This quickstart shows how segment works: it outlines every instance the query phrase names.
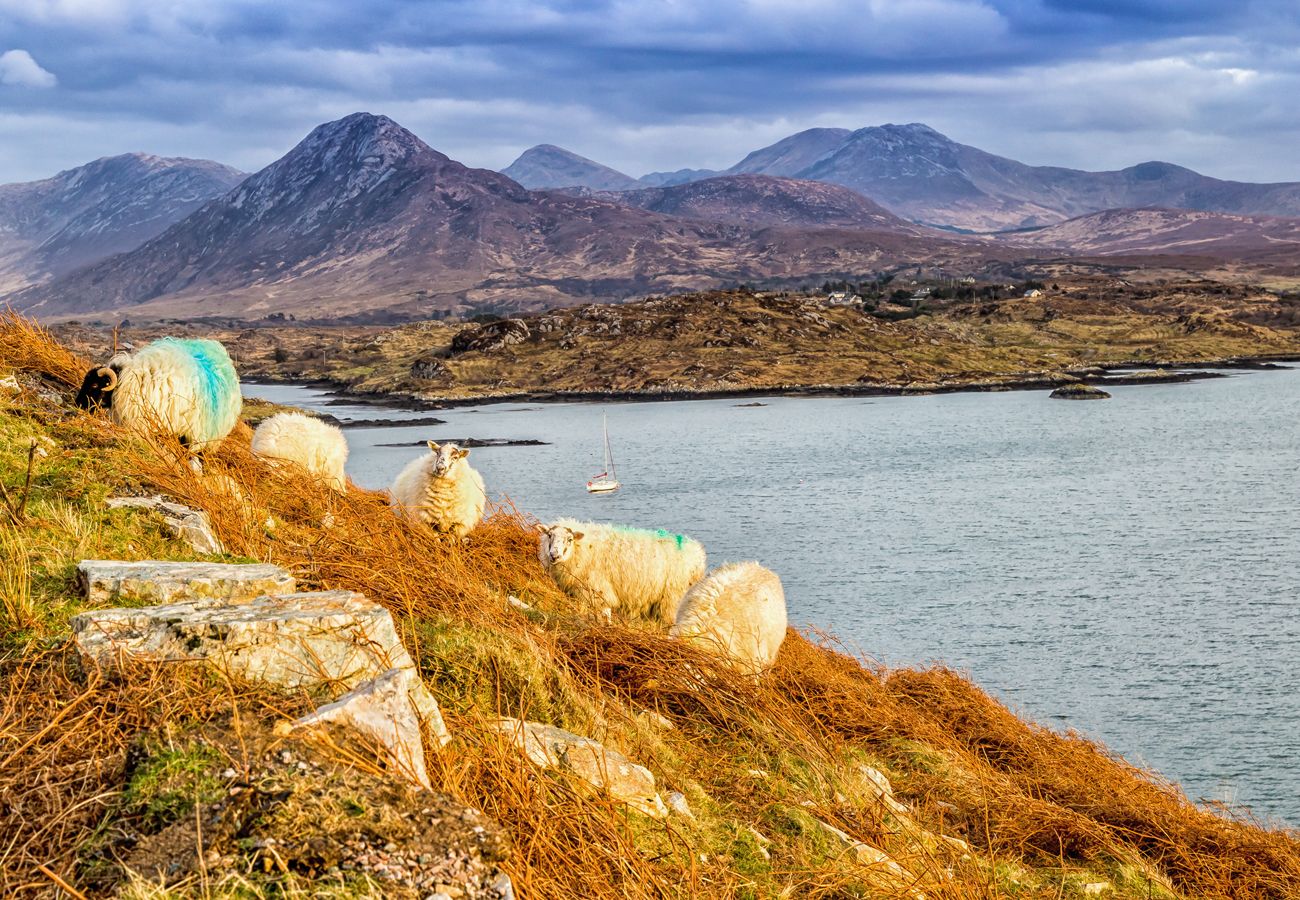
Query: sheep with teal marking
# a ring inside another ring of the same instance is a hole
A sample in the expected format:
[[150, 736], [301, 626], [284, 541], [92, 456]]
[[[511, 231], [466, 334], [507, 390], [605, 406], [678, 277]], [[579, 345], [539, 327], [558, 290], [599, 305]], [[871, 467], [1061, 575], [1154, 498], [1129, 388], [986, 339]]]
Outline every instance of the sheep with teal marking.
[[117, 352], [105, 365], [88, 371], [75, 401], [81, 409], [104, 408], [115, 423], [141, 432], [159, 432], [173, 436], [195, 454], [216, 448], [237, 424], [243, 403], [237, 373], [225, 349], [219, 342], [203, 339], [162, 338], [133, 353]]
[[689, 587], [705, 574], [706, 554], [699, 541], [663, 530], [648, 530], [563, 519], [542, 528], [538, 557], [561, 589], [609, 617], [616, 611], [627, 618], [647, 620], [666, 626], [674, 624], [679, 603]]

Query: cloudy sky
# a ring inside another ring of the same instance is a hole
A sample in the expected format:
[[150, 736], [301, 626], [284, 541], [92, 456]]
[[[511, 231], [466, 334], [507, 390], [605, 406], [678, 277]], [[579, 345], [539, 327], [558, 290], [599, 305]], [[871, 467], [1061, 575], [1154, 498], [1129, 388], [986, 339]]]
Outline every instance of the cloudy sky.
[[315, 124], [359, 110], [388, 114], [435, 147], [468, 164], [500, 168], [533, 143], [556, 143], [636, 175], [655, 169], [729, 166], [749, 151], [803, 128], [921, 121], [960, 141], [1028, 162], [1102, 169], [1162, 158], [1218, 176], [1248, 180], [1300, 180], [1300, 4], [1291, 0], [536, 0], [28, 0], [0, 0], [0, 182], [35, 179], [103, 155], [134, 151], [213, 158], [252, 171], [283, 154]]

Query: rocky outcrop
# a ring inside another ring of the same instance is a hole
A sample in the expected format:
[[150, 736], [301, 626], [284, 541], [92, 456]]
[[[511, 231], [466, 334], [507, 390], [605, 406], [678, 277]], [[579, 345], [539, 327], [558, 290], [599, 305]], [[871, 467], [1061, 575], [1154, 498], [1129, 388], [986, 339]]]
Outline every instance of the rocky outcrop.
[[296, 581], [290, 573], [278, 566], [267, 564], [232, 564], [197, 562], [83, 560], [78, 566], [78, 578], [88, 601], [96, 606], [114, 603], [151, 604], [166, 604], [181, 598], [231, 603], [246, 601], [262, 596], [289, 594], [296, 590]]
[[160, 496], [148, 497], [131, 497], [109, 498], [105, 503], [110, 509], [123, 508], [135, 508], [155, 511], [160, 513], [167, 528], [176, 536], [186, 541], [197, 554], [219, 554], [224, 552], [224, 548], [213, 529], [206, 513], [166, 500]]
[[[335, 692], [351, 690], [394, 669], [414, 671], [414, 663], [399, 639], [390, 613], [361, 595], [347, 590], [259, 597], [244, 603], [231, 604], [200, 597], [146, 608], [117, 608], [81, 613], [70, 620], [75, 646], [86, 662], [111, 671], [124, 662], [203, 660], [234, 676], [291, 688], [326, 688]], [[450, 739], [435, 701], [417, 677], [409, 682], [409, 704], [433, 737], [444, 743]]]
[[450, 353], [457, 354], [473, 351], [492, 352], [514, 344], [521, 343], [529, 338], [530, 331], [526, 323], [519, 319], [505, 319], [484, 324], [467, 326], [455, 335], [450, 346]]
[[1079, 383], [1065, 384], [1053, 390], [1049, 397], [1053, 399], [1080, 400], [1090, 400], [1107, 399], [1111, 397], [1110, 393], [1091, 385]]
[[412, 362], [409, 369], [411, 377], [426, 380], [437, 380], [451, 377], [451, 373], [439, 358], [432, 356], [422, 356]]
[[553, 726], [504, 717], [493, 724], [495, 729], [512, 740], [532, 763], [541, 768], [567, 772], [608, 793], [613, 798], [653, 818], [663, 818], [668, 811], [656, 788], [654, 775], [647, 769], [630, 761], [624, 756], [591, 739], [568, 732]]

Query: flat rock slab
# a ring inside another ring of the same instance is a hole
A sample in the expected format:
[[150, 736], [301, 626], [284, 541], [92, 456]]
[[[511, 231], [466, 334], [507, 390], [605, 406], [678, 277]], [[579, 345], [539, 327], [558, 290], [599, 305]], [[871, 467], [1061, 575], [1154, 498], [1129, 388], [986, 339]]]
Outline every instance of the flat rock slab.
[[165, 524], [177, 537], [186, 541], [197, 554], [219, 554], [224, 552], [224, 548], [213, 529], [206, 513], [165, 499], [161, 496], [147, 497], [129, 497], [109, 498], [106, 502], [107, 508], [137, 508], [155, 511], [162, 515]]
[[234, 564], [191, 562], [149, 561], [129, 562], [87, 559], [78, 564], [78, 575], [88, 601], [94, 604], [127, 603], [164, 604], [179, 600], [208, 600], [229, 603], [251, 600], [260, 596], [290, 594], [296, 590], [296, 580], [286, 569], [270, 564]]
[[[399, 639], [390, 612], [360, 594], [347, 590], [265, 596], [235, 604], [205, 599], [188, 599], [152, 607], [96, 610], [75, 615], [71, 621], [74, 643], [84, 660], [110, 671], [125, 661], [174, 661], [204, 660], [234, 676], [291, 688], [326, 687], [338, 696], [395, 668], [415, 671], [414, 663]], [[443, 743], [450, 739], [435, 701], [417, 677], [411, 684], [412, 704], [433, 736]]]
[[600, 789], [606, 790], [612, 798], [657, 819], [666, 816], [668, 811], [656, 788], [654, 775], [647, 769], [630, 761], [624, 756], [591, 739], [568, 732], [553, 726], [510, 718], [503, 718], [492, 724], [495, 729], [509, 737], [535, 766], [569, 772]]

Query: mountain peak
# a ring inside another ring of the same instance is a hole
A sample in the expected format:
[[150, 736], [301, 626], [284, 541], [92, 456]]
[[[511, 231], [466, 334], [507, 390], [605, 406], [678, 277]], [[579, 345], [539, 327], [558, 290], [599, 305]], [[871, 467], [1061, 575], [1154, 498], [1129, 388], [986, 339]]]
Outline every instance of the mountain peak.
[[621, 191], [639, 188], [645, 186], [632, 177], [561, 147], [550, 144], [540, 144], [525, 151], [501, 173], [528, 189], [544, 189], [570, 187], [583, 187], [599, 190]]
[[329, 161], [350, 162], [369, 167], [385, 168], [412, 157], [433, 151], [422, 140], [387, 116], [358, 112], [318, 126], [289, 154], [300, 152], [307, 154], [323, 152]]

